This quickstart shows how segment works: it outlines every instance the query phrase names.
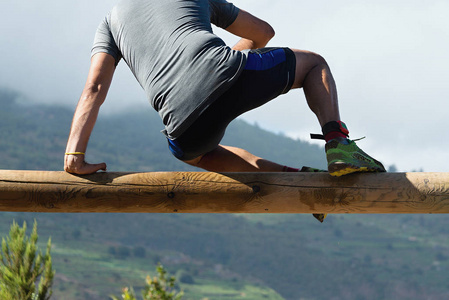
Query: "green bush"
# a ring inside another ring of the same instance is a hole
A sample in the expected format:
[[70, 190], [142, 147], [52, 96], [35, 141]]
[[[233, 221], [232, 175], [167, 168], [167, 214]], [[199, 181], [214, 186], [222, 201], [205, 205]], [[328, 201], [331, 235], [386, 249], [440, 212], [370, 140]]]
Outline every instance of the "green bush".
[[195, 282], [193, 276], [188, 272], [184, 270], [181, 270], [177, 272], [176, 277], [179, 281], [180, 282], [186, 284], [194, 284]]
[[[37, 243], [38, 238], [37, 229], [37, 223], [35, 220], [32, 232], [30, 237], [26, 237], [26, 221], [21, 229], [14, 221], [10, 229], [9, 237], [2, 239], [2, 248], [0, 254], [0, 299], [17, 300], [48, 300], [52, 293], [51, 288], [53, 279], [55, 272], [52, 268], [52, 263], [50, 254], [51, 244], [51, 239], [48, 240], [46, 254], [44, 255], [38, 250]], [[39, 284], [36, 291], [36, 282], [40, 279]]]
[[[142, 292], [142, 300], [180, 300], [183, 296], [183, 292], [178, 292], [175, 290], [176, 280], [173, 276], [168, 277], [167, 272], [161, 264], [158, 264], [156, 271], [158, 275], [152, 278], [149, 276], [147, 276], [145, 286]], [[135, 300], [137, 299], [134, 291], [132, 287], [130, 288], [126, 287], [122, 289], [122, 294], [121, 296], [123, 300]], [[119, 300], [119, 298], [115, 296], [111, 296], [111, 300]]]
[[133, 248], [133, 254], [135, 257], [144, 258], [146, 257], [146, 249], [144, 247], [140, 246], [137, 246]]

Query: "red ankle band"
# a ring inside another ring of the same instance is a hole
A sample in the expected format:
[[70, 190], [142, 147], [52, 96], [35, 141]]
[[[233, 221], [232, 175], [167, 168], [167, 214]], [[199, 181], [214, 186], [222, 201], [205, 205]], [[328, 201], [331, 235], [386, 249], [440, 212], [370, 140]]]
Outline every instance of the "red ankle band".
[[328, 142], [331, 140], [339, 137], [343, 138], [347, 138], [348, 137], [344, 134], [340, 132], [338, 132], [334, 131], [336, 132], [331, 132], [325, 135], [325, 141]]
[[344, 122], [340, 121], [332, 121], [325, 124], [322, 129], [325, 141], [327, 142], [331, 140], [339, 137], [343, 138], [347, 138], [349, 134], [349, 132]]

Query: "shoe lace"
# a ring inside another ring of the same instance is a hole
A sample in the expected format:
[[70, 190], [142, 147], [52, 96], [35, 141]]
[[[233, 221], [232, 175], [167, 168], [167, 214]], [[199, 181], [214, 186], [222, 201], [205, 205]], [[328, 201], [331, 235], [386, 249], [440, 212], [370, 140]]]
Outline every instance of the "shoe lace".
[[363, 136], [363, 137], [352, 140], [352, 141], [356, 142], [354, 141], [359, 141], [365, 139], [366, 137], [367, 136]]
[[[320, 134], [310, 134], [310, 138], [313, 139], [319, 139], [324, 140], [324, 135]], [[362, 140], [366, 138], [366, 136], [363, 136], [363, 137], [351, 140], [355, 142], [358, 141]]]

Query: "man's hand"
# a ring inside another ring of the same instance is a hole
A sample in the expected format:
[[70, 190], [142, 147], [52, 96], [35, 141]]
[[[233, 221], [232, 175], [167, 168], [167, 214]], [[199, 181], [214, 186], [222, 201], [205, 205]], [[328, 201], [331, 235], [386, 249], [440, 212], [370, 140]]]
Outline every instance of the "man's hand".
[[65, 171], [69, 173], [81, 175], [91, 174], [96, 172], [100, 170], [105, 171], [107, 167], [105, 163], [95, 164], [90, 164], [84, 161], [84, 155], [65, 155], [64, 168]]

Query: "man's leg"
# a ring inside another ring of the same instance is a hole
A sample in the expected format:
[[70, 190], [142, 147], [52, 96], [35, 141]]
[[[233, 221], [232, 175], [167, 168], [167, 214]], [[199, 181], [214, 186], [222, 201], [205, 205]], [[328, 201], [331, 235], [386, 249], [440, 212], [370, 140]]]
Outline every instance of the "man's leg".
[[[303, 88], [309, 107], [316, 115], [320, 124], [323, 128], [323, 132], [327, 142], [326, 151], [330, 173], [335, 176], [339, 176], [354, 172], [365, 171], [386, 171], [381, 163], [375, 160], [358, 148], [353, 141], [347, 140], [347, 131], [340, 121], [337, 92], [336, 85], [328, 65], [324, 59], [319, 55], [311, 52], [299, 50], [293, 50], [296, 59], [295, 80], [291, 88]], [[242, 149], [221, 145], [212, 151], [187, 163], [210, 171], [261, 172], [275, 172], [285, 170], [283, 166], [257, 157]]]
[[293, 50], [296, 58], [296, 65], [295, 80], [292, 89], [297, 88], [303, 88], [307, 102], [310, 108], [316, 115], [321, 126], [322, 126], [331, 121], [339, 121], [340, 117], [338, 103], [338, 99], [336, 85], [329, 67], [324, 58], [315, 53], [299, 50]]
[[240, 148], [218, 145], [229, 123], [242, 114], [268, 102], [291, 89], [294, 82], [296, 66], [295, 54], [290, 49], [276, 48], [266, 48], [252, 51], [248, 54], [247, 62], [237, 81], [207, 109], [183, 135], [176, 140], [172, 142], [182, 155], [174, 155], [191, 165], [211, 171], [227, 172], [268, 172], [299, 171], [298, 169], [290, 168], [258, 157]]
[[316, 115], [323, 131], [323, 136], [326, 141], [326, 152], [329, 173], [333, 176], [340, 176], [355, 172], [385, 172], [385, 169], [381, 163], [374, 159], [364, 152], [352, 141], [347, 139], [349, 132], [344, 123], [341, 122], [340, 118], [336, 85], [328, 65], [322, 57], [314, 53], [300, 50], [293, 50], [296, 58], [296, 74], [295, 81], [292, 88], [303, 88], [309, 107]]
[[[335, 84], [329, 68], [325, 60], [320, 56], [312, 52], [297, 50], [293, 50], [296, 58], [295, 80], [291, 88], [304, 88], [304, 90], [308, 104], [311, 109], [317, 116], [319, 121], [322, 126], [328, 122], [340, 119], [338, 108], [338, 102]], [[185, 162], [189, 164], [209, 171], [224, 172], [280, 172], [285, 171], [286, 167], [256, 156], [243, 149], [220, 145], [208, 153], [194, 159]]]
[[[304, 90], [308, 104], [311, 109], [317, 116], [319, 121], [322, 126], [328, 122], [340, 119], [338, 108], [338, 101], [335, 83], [329, 68], [325, 60], [320, 56], [312, 52], [297, 50], [293, 50], [296, 58], [296, 63], [295, 80], [291, 88], [304, 88]], [[202, 168], [209, 171], [230, 172], [280, 172], [285, 170], [285, 166], [263, 159], [254, 155], [243, 149], [220, 145], [215, 149], [208, 153], [202, 156], [185, 162], [194, 166]]]
[[184, 161], [189, 164], [212, 172], [281, 172], [285, 170], [285, 166], [263, 159], [254, 155], [243, 149], [234, 147], [219, 145], [218, 147], [202, 156], [189, 161]]

